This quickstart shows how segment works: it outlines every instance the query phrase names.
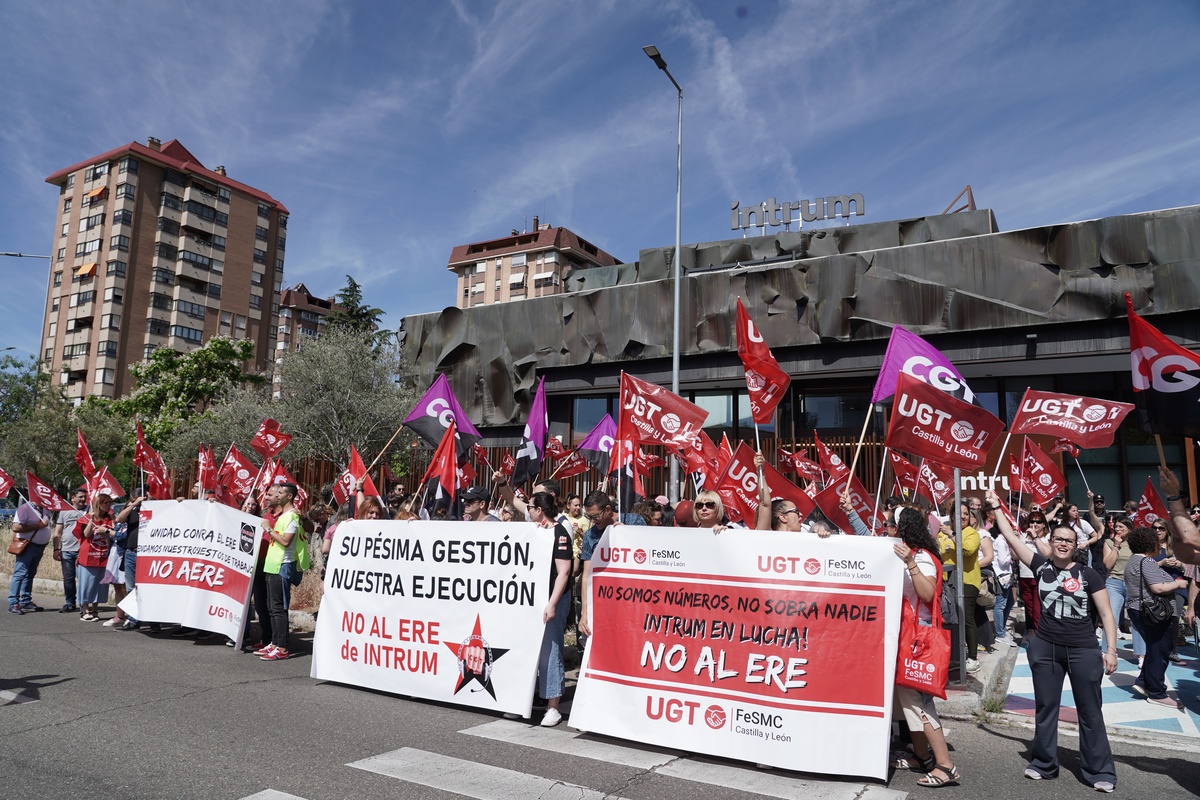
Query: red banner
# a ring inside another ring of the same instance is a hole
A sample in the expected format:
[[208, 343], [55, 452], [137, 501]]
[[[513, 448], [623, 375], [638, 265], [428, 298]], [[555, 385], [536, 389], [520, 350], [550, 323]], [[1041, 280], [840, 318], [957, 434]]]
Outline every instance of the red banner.
[[[754, 451], [745, 443], [740, 443], [716, 483], [716, 490], [721, 497], [727, 514], [732, 521], [741, 521], [753, 527], [759, 506], [759, 487], [757, 470], [754, 464]], [[772, 500], [783, 499], [791, 500], [798, 507], [802, 521], [816, 507], [811, 498], [768, 463], [764, 463], [763, 472]]]
[[1027, 389], [1011, 425], [1011, 434], [1043, 434], [1065, 438], [1086, 449], [1112, 446], [1115, 433], [1124, 419], [1134, 408], [1133, 404], [1122, 403], [1086, 397]]
[[1027, 436], [1024, 443], [1021, 471], [1022, 475], [1027, 482], [1034, 499], [1040, 504], [1044, 505], [1066, 489], [1066, 478], [1051, 458]]
[[77, 428], [77, 447], [75, 459], [80, 469], [85, 481], [90, 481], [95, 475], [97, 471], [95, 464], [81, 429]]
[[775, 409], [785, 396], [791, 380], [787, 372], [780, 368], [760, 333], [748, 315], [739, 296], [737, 303], [737, 349], [744, 368], [750, 407], [754, 421], [759, 424], [772, 423]]
[[921, 465], [919, 489], [920, 493], [937, 505], [941, 505], [945, 500], [954, 494], [954, 484], [953, 469], [944, 465], [924, 460]]
[[622, 372], [621, 377], [619, 427], [646, 443], [667, 444], [677, 448], [682, 448], [699, 433], [708, 415], [707, 411], [659, 386], [641, 380]]
[[1132, 519], [1136, 527], [1150, 527], [1156, 520], [1169, 520], [1169, 513], [1153, 484], [1151, 479], [1148, 477], [1137, 510]]
[[815, 502], [822, 512], [837, 528], [845, 533], [850, 533], [852, 529], [849, 520], [840, 505], [842, 494], [849, 489], [850, 498], [856, 512], [869, 529], [879, 533], [884, 527], [884, 513], [881, 509], [876, 515], [874, 500], [858, 478], [847, 474], [833, 481], [815, 497]]
[[896, 494], [903, 496], [918, 490], [920, 472], [917, 466], [893, 451], [889, 450], [889, 456], [899, 490]]
[[26, 471], [28, 498], [30, 502], [48, 511], [64, 511], [70, 510], [74, 508], [48, 485], [32, 473]]
[[1004, 426], [1000, 420], [986, 410], [955, 398], [906, 373], [901, 373], [897, 386], [896, 397], [886, 442], [890, 448], [916, 454], [943, 464], [964, 469], [975, 469], [984, 466], [988, 453]]
[[182, 586], [222, 594], [240, 604], [245, 604], [250, 584], [250, 576], [220, 562], [199, 558], [152, 556], [143, 556], [137, 560], [136, 581], [140, 585]]

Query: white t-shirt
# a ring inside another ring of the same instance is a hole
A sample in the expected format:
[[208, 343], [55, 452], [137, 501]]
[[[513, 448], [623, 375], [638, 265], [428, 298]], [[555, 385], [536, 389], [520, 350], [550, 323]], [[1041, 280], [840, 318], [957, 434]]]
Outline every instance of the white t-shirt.
[[[931, 604], [920, 602], [910, 572], [905, 568], [904, 579], [904, 598], [917, 612], [919, 622], [923, 624], [932, 624], [932, 613]], [[936, 581], [937, 577], [937, 568], [934, 561], [927, 551], [917, 549], [913, 554], [919, 570], [922, 574]]]
[[1085, 546], [1093, 534], [1094, 530], [1093, 526], [1081, 516], [1074, 524], [1068, 526], [1076, 531], [1079, 548]]

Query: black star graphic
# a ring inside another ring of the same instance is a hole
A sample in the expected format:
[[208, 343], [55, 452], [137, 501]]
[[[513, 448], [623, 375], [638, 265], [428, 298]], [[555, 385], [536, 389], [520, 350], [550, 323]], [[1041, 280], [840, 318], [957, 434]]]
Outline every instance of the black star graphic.
[[490, 647], [481, 634], [480, 616], [477, 616], [472, 633], [462, 644], [444, 643], [458, 658], [460, 676], [453, 694], [459, 693], [469, 682], [476, 681], [495, 701], [496, 697], [491, 675], [493, 663], [506, 654], [509, 650]]

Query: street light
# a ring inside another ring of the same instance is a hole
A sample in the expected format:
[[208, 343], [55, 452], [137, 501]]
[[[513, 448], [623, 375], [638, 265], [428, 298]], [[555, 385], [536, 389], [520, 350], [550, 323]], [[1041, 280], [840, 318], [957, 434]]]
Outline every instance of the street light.
[[[680, 351], [680, 297], [681, 275], [681, 215], [683, 90], [667, 68], [667, 64], [656, 46], [648, 45], [642, 49], [659, 69], [663, 71], [676, 89], [678, 94], [677, 157], [676, 215], [674, 261], [673, 337], [672, 358], [672, 392], [679, 395]], [[678, 459], [672, 458], [670, 462], [670, 483], [668, 495], [673, 505], [679, 501], [679, 478]]]

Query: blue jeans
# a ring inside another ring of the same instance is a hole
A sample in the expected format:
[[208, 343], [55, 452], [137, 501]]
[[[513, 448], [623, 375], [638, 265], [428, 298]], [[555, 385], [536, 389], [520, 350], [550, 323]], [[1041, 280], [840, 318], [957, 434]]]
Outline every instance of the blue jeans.
[[995, 631], [996, 638], [1004, 638], [1006, 634], [1006, 627], [1009, 613], [1013, 605], [1013, 598], [1015, 579], [1010, 579], [1009, 586], [996, 595], [993, 611]]
[[23, 607], [32, 605], [32, 588], [34, 578], [45, 548], [45, 544], [37, 544], [29, 543], [22, 554], [15, 556], [13, 572], [8, 602], [10, 606], [19, 605]]
[[[1123, 579], [1110, 577], [1106, 581], [1106, 589], [1115, 622], [1119, 625], [1122, 611], [1127, 601], [1127, 588]], [[1140, 657], [1146, 655], [1146, 643], [1141, 631], [1131, 621], [1131, 625], [1134, 653]], [[1102, 652], [1107, 651], [1108, 647], [1107, 639], [1102, 626], [1101, 633], [1100, 648]]]
[[564, 689], [565, 671], [563, 656], [563, 639], [570, 608], [570, 593], [564, 592], [555, 607], [554, 617], [545, 624], [544, 633], [538, 664], [538, 693], [543, 698], [549, 700], [561, 697]]
[[78, 551], [61, 553], [61, 566], [63, 577], [63, 583], [65, 603], [72, 606], [76, 605], [78, 592], [76, 576], [77, 568]]
[[[127, 549], [125, 553], [123, 566], [126, 591], [132, 591], [136, 584], [136, 567], [137, 555], [136, 551]], [[134, 624], [138, 624], [138, 620], [130, 616], [127, 616], [128, 620]]]

